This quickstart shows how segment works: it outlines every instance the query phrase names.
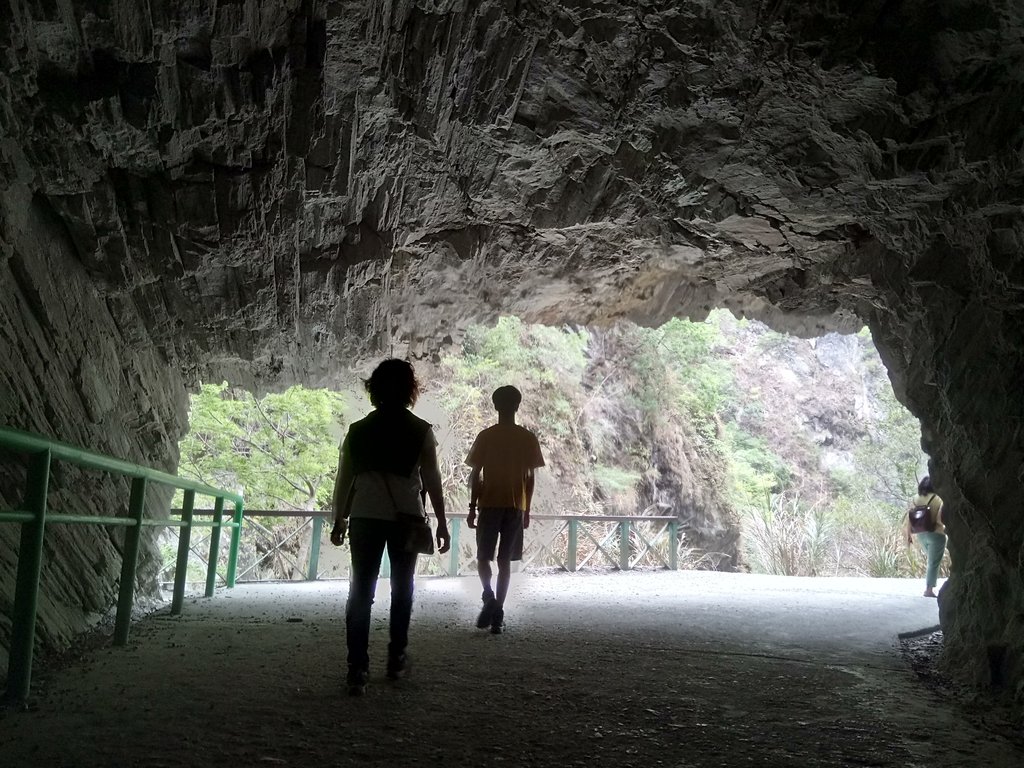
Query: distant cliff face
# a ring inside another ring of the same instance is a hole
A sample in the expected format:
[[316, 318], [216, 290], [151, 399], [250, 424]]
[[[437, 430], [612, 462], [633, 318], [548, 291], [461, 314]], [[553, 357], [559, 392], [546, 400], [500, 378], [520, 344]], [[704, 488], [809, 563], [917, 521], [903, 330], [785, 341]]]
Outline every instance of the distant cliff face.
[[[13, 0], [0, 23], [0, 351], [1, 421], [171, 468], [184, 422], [183, 385], [207, 373], [245, 384], [318, 383], [342, 365], [381, 348], [423, 356], [469, 321], [509, 311], [530, 320], [598, 323], [619, 317], [651, 322], [725, 305], [801, 333], [871, 323], [899, 392], [923, 420], [940, 487], [962, 514], [951, 530], [960, 576], [943, 599], [952, 660], [983, 678], [986, 644], [1021, 646], [1022, 442], [1020, 432], [1022, 217], [1021, 114], [1024, 7], [1012, 0], [908, 0], [835, 11], [828, 4], [742, 1], [669, 4], [394, 0], [167, 3]], [[77, 544], [53, 558], [55, 601], [78, 605], [77, 584], [99, 605], [110, 595], [109, 545]], [[77, 624], [44, 609], [43, 637], [55, 640]], [[0, 559], [0, 582], [10, 595], [11, 555]], [[97, 490], [90, 505], [111, 509], [115, 498]], [[4, 527], [3, 551], [12, 552], [14, 532]]]

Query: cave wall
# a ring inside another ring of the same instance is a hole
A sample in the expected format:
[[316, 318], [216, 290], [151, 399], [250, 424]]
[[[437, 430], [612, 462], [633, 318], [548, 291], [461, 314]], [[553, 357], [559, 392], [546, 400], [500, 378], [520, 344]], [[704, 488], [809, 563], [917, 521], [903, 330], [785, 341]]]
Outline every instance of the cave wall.
[[[3, 273], [6, 421], [171, 468], [184, 419], [183, 387], [224, 375], [243, 387], [326, 382], [339, 368], [380, 351], [428, 358], [466, 323], [513, 311], [528, 321], [602, 323], [625, 317], [650, 324], [723, 306], [803, 335], [871, 323], [900, 396], [921, 419], [940, 489], [961, 515], [951, 527], [955, 577], [941, 599], [950, 667], [978, 681], [987, 675], [989, 644], [1012, 649], [999, 665], [1012, 686], [1022, 679], [1020, 465], [1020, 321], [1024, 7], [1014, 0], [908, 0], [839, 4], [792, 0], [688, 0], [678, 3], [427, 0], [293, 0], [138, 4], [132, 0], [13, 0], [0, 11], [0, 243]], [[111, 573], [102, 574], [94, 603], [110, 594]], [[66, 570], [71, 577], [90, 568], [83, 553]], [[71, 583], [55, 587], [57, 599], [73, 602]], [[73, 300], [81, 311], [56, 313]], [[0, 561], [10, 568], [10, 540]]]
[[[187, 417], [187, 395], [181, 377], [150, 338], [130, 296], [101, 296], [75, 257], [64, 227], [45, 198], [16, 183], [0, 193], [0, 361], [0, 425], [57, 437], [66, 442], [171, 471], [176, 468], [178, 445]], [[81, 630], [99, 620], [116, 600], [124, 529], [52, 525], [45, 538], [37, 634], [41, 647], [61, 649]], [[55, 461], [51, 468], [49, 506], [54, 511], [108, 515], [128, 512], [129, 481]], [[20, 526], [0, 524], [0, 667], [5, 668], [13, 601]], [[20, 456], [5, 455], [0, 463], [0, 509], [19, 508], [24, 486], [24, 467]], [[154, 594], [159, 560], [152, 547], [155, 531], [144, 531], [146, 546], [139, 566], [138, 585], [146, 594]], [[154, 517], [170, 503], [170, 492], [152, 485], [147, 494], [147, 513]]]
[[[946, 510], [952, 573], [938, 595], [945, 644], [943, 663], [948, 672], [974, 686], [1024, 702], [1024, 454], [1024, 401], [1021, 396], [1024, 307], [1006, 302], [1006, 277], [1019, 286], [1024, 275], [1024, 230], [1019, 219], [1008, 223], [1004, 215], [981, 215], [971, 225], [959, 224], [974, 236], [961, 238], [941, 265], [933, 263], [891, 294], [892, 305], [909, 305], [914, 309], [899, 318], [889, 309], [875, 311], [870, 325], [897, 394], [922, 421], [922, 446], [930, 457], [929, 468]], [[1000, 262], [1000, 245], [1011, 238], [1017, 242], [1008, 275], [992, 266]], [[968, 272], [968, 264], [990, 265]]]

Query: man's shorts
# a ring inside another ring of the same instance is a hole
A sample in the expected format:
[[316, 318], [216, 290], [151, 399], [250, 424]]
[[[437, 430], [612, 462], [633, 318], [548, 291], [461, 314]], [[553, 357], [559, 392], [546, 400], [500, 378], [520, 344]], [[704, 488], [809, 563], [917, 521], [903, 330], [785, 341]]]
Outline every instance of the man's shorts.
[[476, 537], [478, 552], [477, 556], [479, 560], [493, 561], [497, 550], [497, 559], [517, 561], [522, 559], [523, 545], [523, 512], [515, 508], [481, 508], [478, 515]]

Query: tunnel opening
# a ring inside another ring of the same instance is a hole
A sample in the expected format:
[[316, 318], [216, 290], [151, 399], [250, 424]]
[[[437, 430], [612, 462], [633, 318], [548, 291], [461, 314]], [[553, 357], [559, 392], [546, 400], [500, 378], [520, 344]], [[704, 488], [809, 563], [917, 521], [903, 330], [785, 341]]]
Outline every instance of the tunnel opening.
[[[925, 557], [905, 541], [906, 508], [927, 468], [917, 420], [896, 400], [868, 330], [801, 339], [719, 310], [700, 323], [676, 319], [654, 329], [623, 322], [609, 327], [544, 326], [505, 316], [492, 325], [472, 325], [432, 361], [419, 364], [424, 389], [415, 411], [435, 425], [448, 510], [463, 511], [468, 501], [466, 454], [475, 435], [495, 420], [489, 392], [512, 382], [525, 394], [520, 421], [538, 434], [549, 464], [538, 479], [535, 510], [540, 516], [526, 538], [525, 571], [666, 567], [740, 571], [788, 576], [923, 577]], [[191, 397], [190, 430], [181, 441], [179, 472], [203, 482], [245, 489], [252, 532], [242, 540], [240, 580], [308, 579], [311, 566], [320, 577], [347, 576], [347, 558], [313, 536], [313, 512], [328, 515], [341, 433], [371, 409], [354, 370], [338, 372], [331, 388], [295, 387], [259, 398], [243, 388], [207, 384]], [[421, 559], [420, 572], [426, 575], [471, 573], [475, 547], [469, 535], [458, 542], [456, 560]], [[168, 584], [174, 560], [176, 530], [166, 532], [163, 547]], [[197, 557], [191, 582], [201, 586], [204, 561]], [[623, 542], [620, 516], [633, 526]], [[672, 541], [665, 521], [672, 519], [676, 535]]]

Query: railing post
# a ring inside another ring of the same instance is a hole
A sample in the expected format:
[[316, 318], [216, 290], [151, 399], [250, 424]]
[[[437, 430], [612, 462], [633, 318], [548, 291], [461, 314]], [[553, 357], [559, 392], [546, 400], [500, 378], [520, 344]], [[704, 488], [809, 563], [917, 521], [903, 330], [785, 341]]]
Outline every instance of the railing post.
[[454, 517], [451, 521], [450, 537], [451, 535], [450, 544], [448, 576], [455, 577], [459, 576], [460, 556], [460, 538], [461, 520]]
[[182, 610], [187, 577], [191, 532], [194, 506], [195, 492], [191, 490], [185, 490], [183, 495], [182, 516], [183, 526], [179, 528], [179, 541], [172, 598], [171, 615], [180, 615]]
[[312, 532], [311, 533], [311, 543], [307, 574], [307, 580], [317, 580], [318, 576], [318, 566], [321, 546], [323, 523], [324, 521], [322, 517], [316, 516], [311, 519]]
[[629, 570], [630, 564], [630, 525], [629, 521], [622, 521], [619, 523], [620, 533], [619, 566], [620, 570], [625, 571]]
[[222, 520], [224, 501], [223, 497], [216, 497], [212, 522], [208, 563], [205, 588], [205, 597], [214, 597], [216, 586], [217, 566], [219, 558], [220, 540], [221, 529], [220, 525]]
[[579, 521], [571, 518], [568, 522], [567, 566], [567, 570], [574, 573], [577, 569], [578, 551], [578, 529]]
[[41, 570], [51, 455], [49, 449], [30, 456], [26, 482], [25, 509], [35, 515], [34, 521], [22, 523], [18, 556], [17, 575], [12, 620], [12, 630], [8, 669], [8, 681], [6, 698], [19, 702], [27, 699], [30, 689], [34, 647], [40, 574]]
[[237, 567], [237, 563], [244, 509], [242, 502], [235, 502], [234, 506], [233, 525], [230, 543], [226, 579], [226, 586], [231, 589], [235, 586]]
[[127, 643], [131, 622], [137, 562], [142, 532], [142, 521], [144, 512], [147, 481], [145, 477], [136, 477], [132, 481], [128, 512], [130, 517], [135, 520], [135, 525], [126, 529], [125, 536], [114, 636], [114, 645], [122, 646]]
[[678, 520], [673, 520], [668, 523], [669, 541], [669, 557], [668, 561], [670, 570], [678, 570]]

